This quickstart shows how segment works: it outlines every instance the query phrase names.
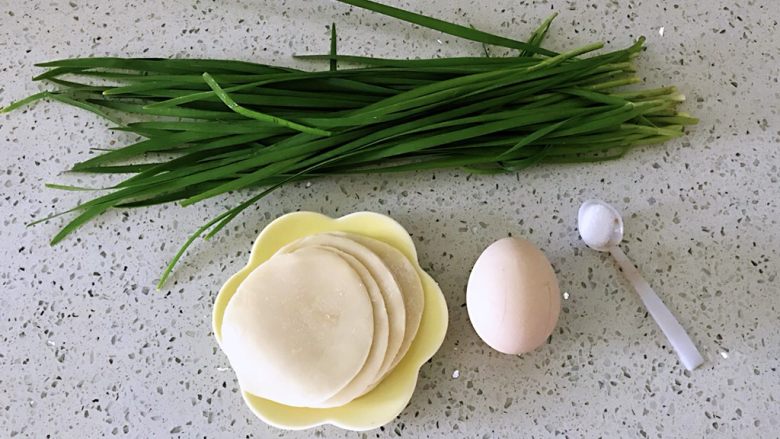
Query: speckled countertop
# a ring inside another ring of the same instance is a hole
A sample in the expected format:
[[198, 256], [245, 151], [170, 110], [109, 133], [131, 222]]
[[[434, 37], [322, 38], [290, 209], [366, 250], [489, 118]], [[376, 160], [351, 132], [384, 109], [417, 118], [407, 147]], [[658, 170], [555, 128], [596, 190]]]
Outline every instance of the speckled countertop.
[[[553, 10], [560, 12], [548, 46], [560, 49], [602, 39], [612, 46], [624, 46], [641, 33], [648, 37], [648, 49], [639, 60], [639, 72], [649, 85], [675, 83], [689, 98], [685, 108], [703, 120], [688, 137], [662, 146], [636, 149], [621, 161], [596, 165], [535, 168], [516, 176], [469, 176], [459, 171], [320, 180], [285, 187], [246, 213], [213, 243], [199, 243], [175, 273], [174, 282], [161, 293], [152, 289], [161, 269], [186, 234], [236, 200], [236, 195], [187, 208], [165, 207], [107, 214], [54, 249], [46, 244], [63, 220], [27, 229], [24, 223], [87, 197], [43, 188], [43, 182], [86, 182], [91, 180], [59, 173], [89, 154], [88, 149], [127, 142], [129, 137], [107, 131], [105, 121], [61, 105], [47, 104], [0, 117], [0, 210], [4, 213], [0, 230], [0, 435], [4, 437], [361, 437], [775, 437], [780, 427], [780, 280], [780, 111], [780, 3], [771, 0], [738, 2], [564, 1], [387, 1], [521, 38]], [[439, 353], [422, 369], [418, 389], [401, 417], [382, 429], [359, 434], [328, 427], [291, 434], [265, 426], [243, 406], [234, 377], [211, 335], [210, 308], [219, 285], [242, 264], [258, 231], [274, 217], [298, 209], [338, 215], [362, 209], [392, 214], [414, 235], [422, 262], [444, 289], [451, 314], [450, 330]], [[21, 1], [0, 0], [0, 102], [6, 103], [36, 91], [34, 62], [79, 55], [176, 56], [222, 57], [291, 64], [290, 54], [327, 51], [328, 23], [338, 22], [342, 52], [383, 56], [479, 55], [481, 46], [323, 0], [277, 1]], [[528, 237], [544, 249], [555, 267], [567, 299], [551, 344], [521, 358], [499, 355], [480, 342], [467, 320], [464, 286], [472, 263], [487, 244], [507, 234]], [[595, 196], [612, 202], [626, 214], [626, 250], [698, 343], [708, 362], [694, 373], [684, 372], [662, 336], [607, 256], [585, 249], [573, 223], [580, 201]]]

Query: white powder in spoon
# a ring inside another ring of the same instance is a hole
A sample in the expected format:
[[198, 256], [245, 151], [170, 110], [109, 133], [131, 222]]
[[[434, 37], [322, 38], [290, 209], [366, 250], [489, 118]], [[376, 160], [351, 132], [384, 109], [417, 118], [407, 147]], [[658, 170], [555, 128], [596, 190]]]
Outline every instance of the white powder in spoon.
[[610, 209], [603, 205], [594, 203], [587, 206], [580, 219], [578, 225], [580, 234], [587, 245], [594, 248], [605, 248], [610, 246], [610, 242], [615, 234], [615, 227], [619, 227], [619, 219], [615, 218], [615, 214]]

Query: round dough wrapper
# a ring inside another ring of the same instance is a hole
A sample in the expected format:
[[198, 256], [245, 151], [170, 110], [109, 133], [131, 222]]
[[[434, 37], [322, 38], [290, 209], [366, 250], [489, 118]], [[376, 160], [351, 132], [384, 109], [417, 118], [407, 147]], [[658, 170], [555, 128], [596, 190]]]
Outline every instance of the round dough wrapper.
[[424, 306], [424, 293], [421, 280], [415, 266], [408, 260], [406, 256], [393, 246], [379, 240], [361, 235], [353, 234], [345, 234], [348, 238], [368, 248], [382, 259], [393, 275], [403, 294], [405, 307], [406, 323], [403, 342], [390, 367], [386, 373], [400, 362], [410, 347], [419, 328]]
[[374, 327], [372, 305], [368, 294], [358, 273], [342, 258], [331, 252], [313, 248], [290, 254], [277, 254], [251, 272], [238, 288], [226, 307], [222, 328], [222, 347], [235, 371], [242, 390], [260, 397], [291, 406], [307, 407], [330, 398], [347, 385], [361, 370], [367, 358], [372, 344]]
[[402, 348], [406, 338], [405, 332], [408, 327], [406, 313], [407, 306], [403, 292], [390, 269], [381, 258], [370, 249], [354, 240], [348, 238], [349, 234], [337, 233], [323, 233], [302, 238], [282, 248], [280, 252], [291, 252], [304, 247], [317, 246], [331, 247], [344, 252], [354, 257], [365, 266], [378, 285], [385, 301], [390, 328], [387, 351], [381, 367], [374, 380], [378, 380], [394, 366], [393, 362]]
[[316, 407], [337, 407], [345, 404], [360, 396], [373, 384], [382, 365], [386, 352], [389, 336], [389, 321], [384, 299], [376, 282], [363, 264], [354, 257], [345, 252], [331, 247], [314, 246], [305, 248], [320, 248], [334, 253], [343, 258], [360, 276], [367, 290], [373, 306], [374, 330], [373, 342], [364, 366], [358, 374], [342, 389], [335, 395], [322, 403], [316, 404]]

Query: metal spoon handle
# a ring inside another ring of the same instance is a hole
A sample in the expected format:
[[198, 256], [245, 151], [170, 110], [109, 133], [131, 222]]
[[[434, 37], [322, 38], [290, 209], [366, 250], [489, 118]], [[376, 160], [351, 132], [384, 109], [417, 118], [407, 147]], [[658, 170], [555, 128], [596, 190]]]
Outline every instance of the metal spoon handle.
[[623, 271], [626, 277], [632, 284], [649, 313], [654, 319], [671, 344], [685, 368], [689, 370], [693, 370], [704, 362], [703, 358], [685, 330], [632, 263], [618, 246], [614, 246], [609, 249], [611, 254]]

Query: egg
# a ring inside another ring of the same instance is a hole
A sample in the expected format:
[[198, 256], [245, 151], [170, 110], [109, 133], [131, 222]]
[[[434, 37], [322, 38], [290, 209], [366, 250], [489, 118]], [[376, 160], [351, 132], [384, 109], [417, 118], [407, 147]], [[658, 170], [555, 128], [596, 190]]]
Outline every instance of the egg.
[[530, 352], [545, 343], [555, 327], [560, 313], [560, 291], [553, 268], [543, 252], [526, 239], [504, 238], [493, 243], [480, 255], [471, 272], [467, 288], [467, 309], [470, 320], [475, 330], [482, 340], [495, 350], [508, 354], [518, 354]]

